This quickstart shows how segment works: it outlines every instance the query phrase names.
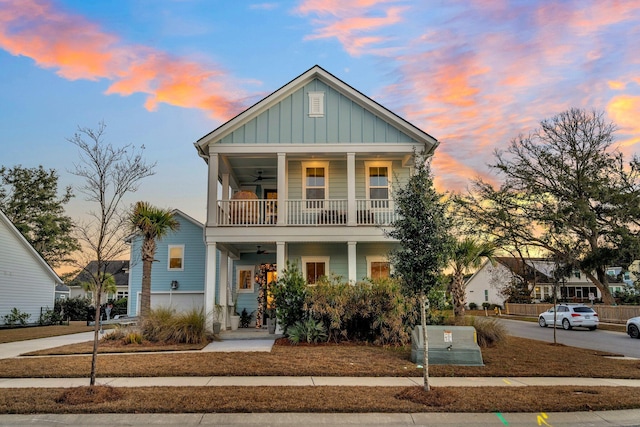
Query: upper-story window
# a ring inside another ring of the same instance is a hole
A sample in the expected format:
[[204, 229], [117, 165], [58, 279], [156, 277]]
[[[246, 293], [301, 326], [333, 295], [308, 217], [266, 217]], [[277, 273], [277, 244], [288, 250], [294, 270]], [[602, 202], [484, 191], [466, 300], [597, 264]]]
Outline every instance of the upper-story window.
[[391, 193], [391, 179], [390, 179], [392, 171], [391, 162], [365, 162], [367, 195], [372, 204], [372, 208], [387, 208]]
[[[307, 200], [306, 208], [323, 208], [323, 200], [327, 199], [328, 189], [328, 162], [304, 162], [302, 165], [304, 178], [303, 187], [303, 196], [305, 200]], [[316, 200], [318, 202], [309, 202]]]
[[179, 271], [184, 270], [184, 245], [168, 245], [168, 270]]

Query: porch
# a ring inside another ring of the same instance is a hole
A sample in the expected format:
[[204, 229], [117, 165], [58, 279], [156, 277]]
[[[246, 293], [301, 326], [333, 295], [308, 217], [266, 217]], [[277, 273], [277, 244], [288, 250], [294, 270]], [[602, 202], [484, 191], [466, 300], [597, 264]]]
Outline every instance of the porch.
[[276, 225], [289, 226], [359, 226], [366, 225], [370, 226], [387, 225], [396, 220], [397, 216], [392, 200], [371, 199], [357, 200], [350, 204], [347, 199], [284, 200], [284, 207], [279, 209], [277, 201], [270, 199], [244, 199], [240, 200], [218, 200], [217, 226], [272, 226]]

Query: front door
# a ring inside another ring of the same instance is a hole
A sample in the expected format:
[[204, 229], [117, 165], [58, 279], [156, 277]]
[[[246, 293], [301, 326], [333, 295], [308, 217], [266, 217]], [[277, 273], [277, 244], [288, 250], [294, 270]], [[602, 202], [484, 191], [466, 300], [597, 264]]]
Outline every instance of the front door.
[[266, 320], [270, 313], [275, 307], [273, 303], [273, 297], [271, 293], [271, 287], [277, 279], [277, 271], [276, 264], [261, 264], [258, 275], [259, 292], [258, 293], [258, 304], [256, 318], [256, 328], [261, 328], [263, 324], [266, 324]]

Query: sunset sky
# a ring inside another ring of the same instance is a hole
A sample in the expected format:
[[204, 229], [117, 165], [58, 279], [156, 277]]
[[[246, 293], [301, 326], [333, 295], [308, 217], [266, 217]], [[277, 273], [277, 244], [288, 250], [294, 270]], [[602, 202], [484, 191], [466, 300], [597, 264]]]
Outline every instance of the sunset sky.
[[[209, 0], [0, 0], [0, 165], [55, 168], [60, 173], [62, 185], [77, 185], [69, 171], [78, 157], [75, 146], [67, 141], [79, 126], [95, 128], [101, 120], [107, 124], [107, 140], [115, 145], [129, 143], [144, 145], [146, 159], [157, 162], [156, 175], [146, 179], [132, 201], [142, 199], [161, 207], [178, 208], [204, 222], [206, 195], [206, 165], [197, 155], [192, 143], [255, 102], [317, 64], [440, 140], [434, 160], [434, 173], [439, 190], [462, 190], [475, 175], [496, 182], [487, 165], [492, 162], [494, 149], [504, 149], [512, 138], [535, 129], [539, 121], [572, 107], [600, 110], [618, 125], [617, 141], [626, 155], [636, 154], [640, 137], [640, 1], [575, 0], [571, 1], [441, 0], [311, 0], [266, 2]], [[80, 195], [69, 205], [68, 212], [75, 219], [89, 208]]]

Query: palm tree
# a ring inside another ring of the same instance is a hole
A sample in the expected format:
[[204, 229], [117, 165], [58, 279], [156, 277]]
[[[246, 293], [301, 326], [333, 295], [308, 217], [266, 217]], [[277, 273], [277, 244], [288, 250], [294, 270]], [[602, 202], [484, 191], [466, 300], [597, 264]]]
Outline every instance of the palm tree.
[[141, 300], [141, 317], [146, 316], [150, 309], [151, 283], [151, 272], [156, 250], [156, 239], [160, 239], [170, 232], [179, 229], [180, 224], [174, 217], [171, 211], [155, 207], [146, 202], [139, 202], [135, 204], [134, 208], [129, 217], [131, 230], [141, 235], [143, 239], [141, 254], [143, 265]]
[[492, 243], [480, 243], [471, 238], [466, 238], [456, 242], [452, 251], [451, 266], [453, 269], [453, 279], [451, 291], [453, 297], [454, 311], [454, 316], [464, 316], [465, 312], [466, 296], [466, 284], [463, 276], [471, 270], [480, 267], [484, 259], [488, 260], [493, 264], [496, 262], [494, 256], [496, 249]]
[[97, 305], [97, 290], [101, 283], [101, 291], [108, 296], [110, 294], [117, 294], [117, 288], [115, 280], [112, 274], [104, 272], [106, 273], [91, 273], [91, 280], [79, 283], [85, 292], [91, 292], [91, 302], [94, 307], [98, 306]]

